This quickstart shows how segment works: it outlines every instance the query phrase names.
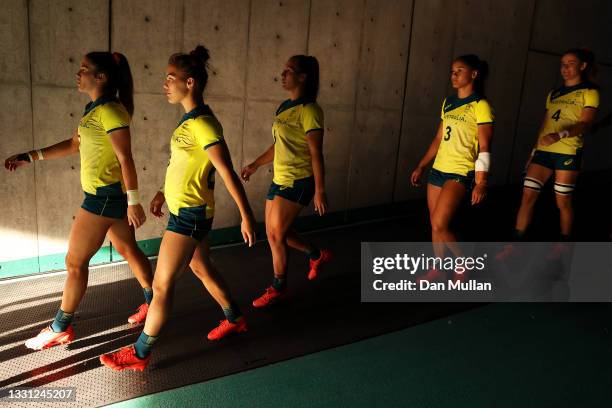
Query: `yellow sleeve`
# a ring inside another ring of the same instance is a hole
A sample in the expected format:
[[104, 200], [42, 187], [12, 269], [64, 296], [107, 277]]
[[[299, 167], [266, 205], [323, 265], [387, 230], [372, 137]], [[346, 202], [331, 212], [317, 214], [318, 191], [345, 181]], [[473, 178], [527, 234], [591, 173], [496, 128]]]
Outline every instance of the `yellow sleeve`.
[[494, 123], [495, 119], [494, 113], [493, 109], [487, 100], [483, 99], [478, 101], [476, 105], [476, 118], [477, 124], [490, 124]]
[[301, 120], [303, 129], [305, 133], [315, 130], [324, 130], [324, 116], [323, 111], [320, 106], [316, 103], [309, 103], [303, 106]]
[[194, 131], [194, 136], [196, 140], [199, 145], [206, 149], [216, 144], [221, 142], [223, 139], [223, 132], [220, 124], [216, 120], [214, 124], [212, 121], [202, 117], [199, 117], [195, 119], [193, 127]]
[[441, 108], [440, 119], [444, 120], [444, 108], [446, 101], [446, 97], [443, 101]]
[[599, 107], [599, 94], [598, 90], [594, 89], [589, 89], [585, 92], [584, 97], [584, 106], [585, 108], [589, 107], [591, 108], [595, 108], [595, 109]]
[[550, 107], [550, 103], [552, 91], [548, 93], [546, 101], [546, 109], [547, 111]]
[[130, 117], [125, 107], [118, 103], [111, 102], [103, 105], [100, 112], [100, 120], [103, 127], [107, 134], [120, 129], [129, 128]]

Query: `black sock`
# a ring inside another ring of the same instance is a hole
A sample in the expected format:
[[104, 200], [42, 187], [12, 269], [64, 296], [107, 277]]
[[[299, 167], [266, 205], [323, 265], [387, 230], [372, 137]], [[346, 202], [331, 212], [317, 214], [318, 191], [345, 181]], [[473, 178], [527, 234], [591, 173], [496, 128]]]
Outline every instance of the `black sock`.
[[153, 289], [149, 287], [145, 288], [143, 288], [144, 298], [145, 296], [145, 302], [150, 305], [151, 302], [153, 297]]
[[525, 232], [526, 231], [522, 230], [515, 229], [513, 235], [513, 240], [519, 242], [520, 242], [524, 241], [525, 237]]
[[311, 246], [311, 248], [308, 252], [307, 250], [307, 254], [310, 260], [316, 260], [320, 258], [321, 254], [320, 249], [314, 246]]
[[151, 352], [152, 346], [157, 340], [159, 336], [149, 336], [143, 331], [134, 345], [135, 353], [138, 358], [143, 359], [147, 357]]
[[241, 317], [243, 315], [242, 314], [237, 304], [235, 304], [232, 300], [227, 308], [223, 308], [223, 312], [226, 317], [227, 320], [231, 323], [236, 323], [237, 319]]
[[52, 330], [57, 333], [66, 331], [67, 328], [70, 324], [75, 313], [67, 313], [59, 309], [56, 315], [54, 320], [51, 325]]
[[286, 279], [284, 276], [280, 278], [276, 276], [273, 279], [272, 286], [275, 290], [279, 291], [283, 291], [286, 287]]

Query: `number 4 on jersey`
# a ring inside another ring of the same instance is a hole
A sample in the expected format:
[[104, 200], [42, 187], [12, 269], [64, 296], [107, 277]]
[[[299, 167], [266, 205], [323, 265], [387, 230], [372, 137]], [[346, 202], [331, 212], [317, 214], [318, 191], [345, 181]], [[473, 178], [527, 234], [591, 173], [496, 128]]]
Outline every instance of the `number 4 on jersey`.
[[558, 110], [550, 117], [556, 121], [558, 121], [560, 118], [560, 114], [561, 110], [560, 109]]

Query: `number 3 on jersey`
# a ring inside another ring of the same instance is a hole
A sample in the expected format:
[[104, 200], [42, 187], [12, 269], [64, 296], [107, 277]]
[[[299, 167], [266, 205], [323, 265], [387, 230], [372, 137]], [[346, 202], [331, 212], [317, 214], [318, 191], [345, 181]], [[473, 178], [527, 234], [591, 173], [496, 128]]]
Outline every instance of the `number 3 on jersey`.
[[560, 109], [558, 110], [550, 117], [556, 121], [558, 121], [560, 118], [560, 114], [561, 110]]
[[450, 139], [451, 135], [451, 128], [452, 127], [448, 126], [446, 128], [446, 135], [444, 136], [444, 140], [447, 141]]

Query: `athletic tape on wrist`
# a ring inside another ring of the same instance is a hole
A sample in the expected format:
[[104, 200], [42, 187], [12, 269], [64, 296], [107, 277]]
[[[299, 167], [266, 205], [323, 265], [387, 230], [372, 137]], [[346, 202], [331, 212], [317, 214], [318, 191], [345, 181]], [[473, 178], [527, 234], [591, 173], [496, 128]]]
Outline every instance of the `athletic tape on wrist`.
[[560, 138], [564, 138], [569, 137], [570, 134], [568, 130], [563, 130], [557, 133], [558, 134]]
[[481, 172], [488, 172], [490, 167], [490, 153], [488, 152], [480, 152], [477, 159], [475, 163], [475, 170]]
[[129, 190], [127, 191], [128, 201], [128, 205], [135, 205], [140, 204], [140, 198], [139, 191], [137, 190]]
[[37, 149], [36, 151], [38, 158], [38, 160], [42, 161], [43, 160], [44, 160], [43, 154], [41, 149]]

